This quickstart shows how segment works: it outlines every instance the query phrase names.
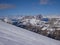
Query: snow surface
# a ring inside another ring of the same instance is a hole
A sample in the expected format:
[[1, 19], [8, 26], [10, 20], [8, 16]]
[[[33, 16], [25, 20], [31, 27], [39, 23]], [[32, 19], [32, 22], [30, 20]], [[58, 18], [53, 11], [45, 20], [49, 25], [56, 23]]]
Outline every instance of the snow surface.
[[21, 28], [8, 24], [1, 21], [0, 22], [0, 45], [60, 45], [60, 41], [59, 41], [52, 39], [49, 38], [35, 33], [33, 32], [31, 32], [27, 30]]
[[37, 25], [37, 23], [40, 23], [40, 20], [38, 20], [33, 18], [33, 19], [30, 20], [30, 23], [33, 25]]

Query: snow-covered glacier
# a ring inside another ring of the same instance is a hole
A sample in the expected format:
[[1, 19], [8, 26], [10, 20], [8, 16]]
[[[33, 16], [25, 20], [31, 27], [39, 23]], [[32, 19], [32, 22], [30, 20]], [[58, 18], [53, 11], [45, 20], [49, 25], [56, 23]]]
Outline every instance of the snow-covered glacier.
[[1, 21], [0, 22], [0, 45], [60, 45], [60, 41], [55, 40], [41, 35], [35, 33], [21, 28], [8, 24]]

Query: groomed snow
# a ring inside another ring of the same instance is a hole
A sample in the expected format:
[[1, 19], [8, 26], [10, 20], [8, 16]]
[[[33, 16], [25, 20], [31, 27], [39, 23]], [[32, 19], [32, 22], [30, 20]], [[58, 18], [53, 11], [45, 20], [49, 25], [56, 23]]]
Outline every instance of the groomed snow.
[[0, 45], [60, 45], [60, 41], [59, 41], [52, 39], [49, 38], [35, 33], [31, 32], [21, 28], [8, 24], [1, 21], [0, 22]]

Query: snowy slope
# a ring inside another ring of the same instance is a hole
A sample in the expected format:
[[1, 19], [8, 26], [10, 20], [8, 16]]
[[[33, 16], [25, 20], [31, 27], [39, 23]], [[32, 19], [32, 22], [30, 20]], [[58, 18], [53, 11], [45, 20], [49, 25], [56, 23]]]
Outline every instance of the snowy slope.
[[1, 21], [0, 22], [0, 45], [60, 45], [60, 41], [58, 41], [53, 39], [47, 38], [49, 37], [42, 36], [38, 34], [31, 32], [21, 28], [16, 27], [12, 25], [5, 23]]

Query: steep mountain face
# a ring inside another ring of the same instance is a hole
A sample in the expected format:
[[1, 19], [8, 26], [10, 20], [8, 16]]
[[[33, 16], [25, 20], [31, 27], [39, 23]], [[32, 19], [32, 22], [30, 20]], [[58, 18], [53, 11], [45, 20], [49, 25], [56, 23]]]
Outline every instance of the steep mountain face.
[[5, 23], [1, 21], [0, 22], [0, 45], [60, 45], [60, 41], [58, 41], [53, 39], [47, 38], [49, 37], [42, 36], [38, 34], [31, 32], [21, 28], [19, 28], [15, 26]]
[[21, 19], [19, 20], [22, 22], [26, 24], [30, 24], [35, 26], [38, 25], [39, 25], [41, 18], [42, 20], [42, 15], [37, 15], [35, 16], [25, 16]]

